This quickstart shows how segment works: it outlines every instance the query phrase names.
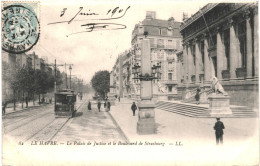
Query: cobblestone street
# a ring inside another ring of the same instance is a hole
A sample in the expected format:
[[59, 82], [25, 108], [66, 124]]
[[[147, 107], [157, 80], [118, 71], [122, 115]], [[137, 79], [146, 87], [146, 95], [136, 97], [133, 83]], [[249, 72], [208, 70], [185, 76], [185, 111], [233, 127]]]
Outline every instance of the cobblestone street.
[[71, 141], [101, 141], [105, 142], [114, 141], [126, 141], [126, 139], [123, 134], [114, 122], [112, 118], [108, 112], [105, 112], [103, 108], [102, 107], [101, 112], [98, 112], [98, 111], [95, 104], [92, 104], [92, 110], [89, 111], [87, 108], [87, 101], [77, 112], [75, 117], [69, 120], [69, 121], [63, 129], [57, 135], [54, 139], [60, 142]]

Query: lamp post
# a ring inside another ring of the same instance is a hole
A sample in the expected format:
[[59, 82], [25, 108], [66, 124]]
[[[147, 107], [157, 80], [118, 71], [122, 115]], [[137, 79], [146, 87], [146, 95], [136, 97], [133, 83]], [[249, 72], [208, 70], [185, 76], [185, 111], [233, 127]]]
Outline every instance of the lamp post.
[[72, 69], [71, 64], [69, 68], [70, 72], [70, 90], [71, 88], [71, 71]]

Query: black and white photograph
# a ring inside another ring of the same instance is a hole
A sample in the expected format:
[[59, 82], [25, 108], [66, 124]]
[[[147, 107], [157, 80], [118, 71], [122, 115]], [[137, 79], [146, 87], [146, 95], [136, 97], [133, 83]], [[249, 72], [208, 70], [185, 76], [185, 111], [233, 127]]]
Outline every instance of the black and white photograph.
[[1, 1], [2, 16], [1, 27], [1, 57], [2, 143], [2, 166], [90, 166], [94, 165], [125, 166], [144, 166], [148, 165], [157, 166], [222, 166], [259, 165], [259, 34], [258, 1], [199, 1], [192, 0], [176, 1], [98, 0], [21, 1]]

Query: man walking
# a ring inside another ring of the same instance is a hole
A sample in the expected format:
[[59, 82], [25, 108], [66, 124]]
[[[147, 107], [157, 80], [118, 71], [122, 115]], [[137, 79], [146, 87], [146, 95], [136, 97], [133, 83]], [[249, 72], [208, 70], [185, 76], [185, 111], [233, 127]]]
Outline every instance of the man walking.
[[107, 110], [110, 111], [110, 109], [111, 105], [109, 101], [107, 103]]
[[216, 118], [217, 122], [216, 122], [214, 127], [216, 138], [216, 143], [218, 146], [219, 142], [219, 140], [222, 145], [223, 143], [223, 133], [224, 135], [223, 129], [225, 129], [223, 122], [220, 121], [220, 118]]
[[136, 104], [135, 103], [134, 101], [131, 107], [133, 114], [133, 116], [135, 116], [135, 112], [137, 108]]
[[91, 109], [91, 102], [89, 100], [88, 107], [89, 112]]
[[100, 113], [101, 104], [100, 100], [99, 102], [98, 100], [98, 106], [97, 104], [98, 108], [98, 109]]

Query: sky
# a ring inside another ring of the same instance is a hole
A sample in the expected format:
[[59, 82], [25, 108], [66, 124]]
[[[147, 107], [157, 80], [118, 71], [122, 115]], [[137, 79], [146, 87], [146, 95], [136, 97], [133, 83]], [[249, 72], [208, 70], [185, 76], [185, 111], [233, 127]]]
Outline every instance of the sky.
[[[142, 2], [134, 1], [90, 1], [58, 1], [53, 2], [49, 1], [42, 1], [40, 4], [39, 16], [38, 17], [40, 24], [40, 38], [37, 44], [29, 52], [34, 52], [41, 57], [47, 57], [49, 63], [54, 63], [55, 58], [58, 64], [73, 64], [72, 69], [72, 74], [84, 80], [84, 83], [89, 83], [93, 75], [100, 70], [106, 70], [111, 71], [119, 54], [131, 48], [132, 31], [135, 25], [136, 24], [144, 19], [146, 15], [146, 11], [156, 11], [156, 18], [166, 20], [171, 17], [180, 22], [182, 21], [183, 12], [188, 14], [189, 17], [195, 13], [207, 3], [199, 1], [146, 1]], [[126, 29], [114, 30], [101, 30], [70, 35], [68, 34], [79, 32], [85, 30], [81, 25], [90, 23], [114, 23], [126, 25]], [[54, 22], [67, 21], [71, 20], [79, 11], [81, 6], [82, 8], [81, 12], [86, 13], [94, 13], [99, 15], [77, 15], [70, 23], [50, 24]], [[125, 14], [121, 19], [97, 21], [88, 19], [105, 18], [113, 18], [121, 16], [125, 11]], [[117, 7], [123, 11], [120, 14], [118, 9], [112, 17], [110, 12]], [[60, 16], [64, 8], [66, 8], [63, 17]], [[65, 68], [60, 66], [59, 70], [64, 72]], [[111, 10], [107, 16], [107, 14], [110, 9]], [[84, 20], [85, 21], [78, 21], [76, 20]], [[128, 5], [130, 7], [127, 11]]]

